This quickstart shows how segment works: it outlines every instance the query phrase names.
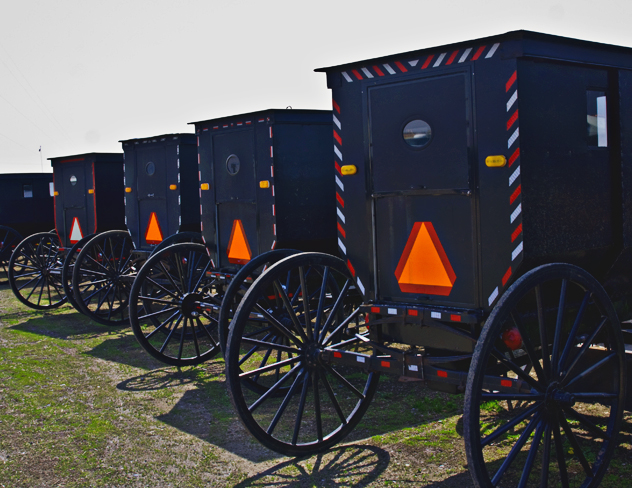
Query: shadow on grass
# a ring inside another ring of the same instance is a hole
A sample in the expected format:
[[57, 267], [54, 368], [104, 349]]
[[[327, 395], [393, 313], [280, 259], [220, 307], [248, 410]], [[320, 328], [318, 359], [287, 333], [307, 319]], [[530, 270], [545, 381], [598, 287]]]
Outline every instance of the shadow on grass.
[[125, 380], [117, 385], [117, 389], [124, 391], [153, 391], [181, 386], [191, 384], [195, 381], [195, 377], [188, 371], [183, 371], [180, 369], [174, 370], [170, 367], [166, 368], [154, 370], [146, 374], [141, 375]]
[[329, 486], [341, 487], [345, 486], [362, 487], [367, 486], [376, 481], [389, 465], [390, 459], [389, 453], [381, 448], [365, 445], [350, 446], [334, 448], [324, 453], [302, 459], [295, 459], [283, 462], [236, 485], [236, 488], [276, 486], [280, 487]]
[[38, 334], [57, 339], [72, 340], [76, 337], [81, 340], [89, 338], [118, 333], [119, 328], [107, 328], [91, 321], [78, 312], [61, 314], [56, 314], [39, 310], [34, 310], [30, 311], [22, 311], [10, 314], [3, 315], [3, 319], [8, 321], [21, 319], [29, 315], [33, 317], [21, 323], [8, 327], [11, 329]]
[[120, 334], [125, 330], [119, 328], [117, 336], [106, 339], [92, 349], [85, 352], [85, 354], [105, 360], [128, 365], [137, 368], [148, 370], [155, 370], [159, 368], [164, 368], [165, 364], [156, 360], [147, 353], [138, 343], [135, 337], [131, 334]]

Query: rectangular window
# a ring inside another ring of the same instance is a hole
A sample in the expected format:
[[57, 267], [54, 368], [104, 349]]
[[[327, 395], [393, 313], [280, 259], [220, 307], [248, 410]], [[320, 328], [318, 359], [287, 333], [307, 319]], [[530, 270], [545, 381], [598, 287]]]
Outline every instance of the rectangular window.
[[587, 117], [588, 139], [588, 145], [595, 147], [608, 147], [607, 134], [607, 120], [606, 97], [605, 91], [587, 90]]
[[24, 198], [33, 198], [33, 190], [32, 185], [23, 185], [23, 192]]
[[49, 193], [52, 198], [54, 195], [54, 184], [53, 182], [49, 182]]

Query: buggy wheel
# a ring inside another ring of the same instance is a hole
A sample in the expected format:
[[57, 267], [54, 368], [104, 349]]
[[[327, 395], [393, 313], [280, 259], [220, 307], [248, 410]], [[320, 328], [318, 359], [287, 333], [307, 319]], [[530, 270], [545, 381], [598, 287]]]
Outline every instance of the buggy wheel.
[[72, 288], [72, 275], [76, 259], [83, 246], [96, 235], [92, 234], [85, 237], [73, 245], [71, 249], [67, 251], [62, 270], [62, 282], [63, 288], [69, 303], [78, 311], [82, 312], [74, 296]]
[[60, 243], [56, 234], [50, 233], [39, 233], [30, 236], [23, 240], [15, 249], [10, 259], [8, 273], [10, 285], [17, 298], [23, 303], [32, 308], [44, 310], [58, 307], [67, 301], [61, 280], [61, 270], [65, 253], [60, 248]]
[[8, 271], [7, 267], [12, 253], [16, 247], [24, 238], [14, 229], [8, 226], [0, 225], [0, 266], [8, 277]]
[[228, 389], [233, 404], [246, 428], [266, 447], [286, 455], [307, 455], [325, 450], [343, 439], [358, 423], [368, 407], [377, 387], [379, 374], [367, 372], [360, 368], [329, 364], [327, 358], [332, 351], [351, 349], [371, 355], [372, 349], [357, 336], [368, 336], [367, 327], [351, 327], [360, 312], [359, 306], [351, 308], [348, 303], [362, 303], [344, 261], [330, 255], [315, 253], [301, 253], [286, 258], [271, 267], [251, 285], [237, 309], [230, 326], [226, 360]]
[[502, 296], [487, 320], [475, 349], [468, 377], [465, 397], [464, 430], [467, 459], [475, 485], [479, 487], [506, 486], [569, 486], [598, 487], [613, 454], [624, 408], [625, 355], [620, 325], [612, 303], [600, 284], [586, 271], [567, 264], [551, 264], [534, 269], [516, 281]]
[[117, 326], [128, 324], [128, 308], [129, 294], [132, 282], [137, 272], [139, 258], [133, 254], [134, 247], [129, 232], [113, 230], [98, 234], [83, 246], [76, 259], [72, 276], [72, 287], [79, 310], [96, 322], [106, 325]]
[[238, 305], [252, 282], [268, 267], [282, 259], [291, 255], [300, 252], [295, 250], [287, 250], [283, 249], [270, 251], [255, 257], [240, 269], [231, 280], [225, 292], [219, 316], [219, 336], [220, 344], [224, 353], [229, 331], [230, 321]]
[[134, 333], [141, 346], [155, 358], [165, 363], [178, 366], [199, 364], [215, 356], [220, 350], [218, 332], [218, 315], [223, 295], [223, 284], [210, 273], [215, 270], [203, 244], [181, 243], [169, 247], [151, 256], [143, 266], [133, 284], [130, 295], [130, 322]]

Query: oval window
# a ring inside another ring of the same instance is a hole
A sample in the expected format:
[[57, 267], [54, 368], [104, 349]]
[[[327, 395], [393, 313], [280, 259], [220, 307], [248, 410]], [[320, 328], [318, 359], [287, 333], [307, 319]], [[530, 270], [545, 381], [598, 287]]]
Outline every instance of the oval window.
[[76, 176], [72, 175], [70, 178], [70, 182], [72, 186], [75, 186], [77, 182], [77, 180]]
[[155, 164], [152, 162], [148, 162], [146, 165], [145, 169], [147, 174], [150, 176], [152, 176], [155, 172]]
[[412, 147], [418, 148], [422, 148], [426, 146], [430, 143], [432, 135], [432, 130], [429, 124], [422, 120], [417, 119], [407, 123], [403, 130], [403, 137], [405, 142]]
[[226, 166], [228, 173], [232, 176], [234, 176], [239, 172], [240, 168], [240, 161], [237, 155], [232, 154], [227, 158], [226, 162]]

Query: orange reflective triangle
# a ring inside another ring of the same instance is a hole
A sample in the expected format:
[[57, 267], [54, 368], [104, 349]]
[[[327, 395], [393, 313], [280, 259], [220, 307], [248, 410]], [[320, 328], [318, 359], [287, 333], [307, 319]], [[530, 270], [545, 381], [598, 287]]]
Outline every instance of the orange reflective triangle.
[[82, 232], [79, 221], [77, 217], [74, 217], [71, 228], [70, 236], [70, 243], [74, 244], [76, 243], [83, 238]]
[[148, 224], [145, 235], [145, 241], [149, 244], [159, 244], [163, 239], [163, 235], [155, 212], [152, 212], [150, 215]]
[[396, 277], [402, 292], [448, 296], [452, 289], [456, 276], [433, 226], [431, 222], [415, 222], [395, 272]]
[[241, 220], [235, 220], [232, 229], [227, 251], [228, 259], [230, 263], [237, 264], [244, 264], [250, 261], [252, 255]]

